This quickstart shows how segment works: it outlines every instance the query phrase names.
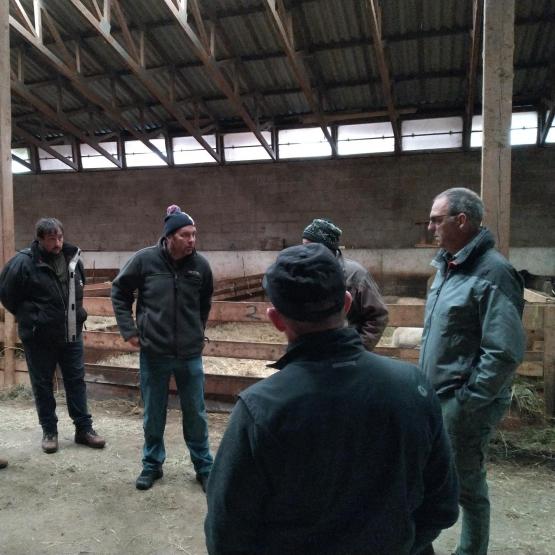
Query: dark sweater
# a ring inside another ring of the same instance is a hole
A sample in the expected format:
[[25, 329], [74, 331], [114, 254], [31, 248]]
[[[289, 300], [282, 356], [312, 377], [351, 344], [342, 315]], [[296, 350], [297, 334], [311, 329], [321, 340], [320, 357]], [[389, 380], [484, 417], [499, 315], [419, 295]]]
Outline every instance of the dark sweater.
[[455, 522], [458, 514], [456, 479], [437, 397], [424, 377], [414, 366], [366, 352], [356, 331], [350, 327], [301, 337], [276, 364], [280, 371], [241, 393], [218, 451], [208, 486], [208, 513], [205, 524], [208, 551], [211, 555], [236, 553], [261, 554], [348, 554], [397, 555], [413, 553]]

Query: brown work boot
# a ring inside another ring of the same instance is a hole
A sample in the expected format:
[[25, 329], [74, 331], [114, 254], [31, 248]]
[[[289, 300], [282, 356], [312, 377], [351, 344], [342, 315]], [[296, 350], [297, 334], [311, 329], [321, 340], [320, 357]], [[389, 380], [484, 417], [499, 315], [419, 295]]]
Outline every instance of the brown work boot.
[[44, 432], [41, 445], [43, 451], [48, 454], [55, 453], [58, 449], [58, 435], [55, 433], [50, 433]]
[[0, 457], [0, 469], [2, 469], [8, 466], [8, 460], [2, 457]]
[[88, 430], [80, 430], [76, 431], [75, 436], [75, 441], [76, 443], [85, 445], [89, 447], [99, 449], [104, 448], [105, 444], [105, 440], [100, 436], [92, 429]]

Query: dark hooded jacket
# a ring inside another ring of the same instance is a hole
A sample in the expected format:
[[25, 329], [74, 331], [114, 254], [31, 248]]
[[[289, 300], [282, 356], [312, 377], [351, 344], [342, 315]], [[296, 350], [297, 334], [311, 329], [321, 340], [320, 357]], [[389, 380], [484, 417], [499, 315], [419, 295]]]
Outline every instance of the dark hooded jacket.
[[[35, 240], [30, 247], [18, 252], [6, 265], [0, 275], [0, 299], [4, 307], [16, 316], [18, 324], [18, 332], [22, 341], [30, 340], [63, 342], [68, 340], [68, 295], [52, 268], [47, 262], [37, 240]], [[85, 274], [82, 262], [78, 259], [80, 251], [77, 247], [64, 242], [62, 249], [69, 270], [69, 262], [77, 256], [78, 261], [73, 276], [75, 287], [75, 298], [76, 336], [80, 336], [87, 314], [83, 306], [83, 290], [85, 282]], [[68, 275], [68, 281], [72, 278]]]
[[[176, 263], [171, 258], [165, 249], [165, 239], [161, 238], [158, 244], [138, 251], [125, 265], [112, 283], [112, 303], [121, 335], [126, 340], [138, 335], [142, 350], [158, 355], [182, 358], [192, 358], [201, 354], [204, 343], [204, 332], [210, 309], [213, 290], [213, 277], [208, 261], [196, 251]], [[133, 317], [132, 310], [135, 292], [137, 292], [136, 321]]]

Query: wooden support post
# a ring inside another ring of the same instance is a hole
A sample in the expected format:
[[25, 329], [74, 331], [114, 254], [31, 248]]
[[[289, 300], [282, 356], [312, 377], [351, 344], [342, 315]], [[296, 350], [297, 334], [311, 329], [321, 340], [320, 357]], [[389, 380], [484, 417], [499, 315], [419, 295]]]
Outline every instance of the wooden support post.
[[548, 418], [555, 418], [555, 305], [546, 304], [544, 310], [544, 355], [543, 362], [544, 384], [545, 408], [545, 413]]
[[[0, 236], [1, 240], [0, 253], [0, 266], [3, 267], [7, 260], [13, 256], [14, 250], [13, 184], [11, 166], [11, 100], [10, 77], [9, 10], [9, 0], [0, 0]], [[15, 321], [13, 316], [5, 310], [4, 335], [4, 385], [15, 385]]]
[[509, 245], [511, 185], [511, 161], [510, 128], [512, 112], [513, 64], [514, 38], [514, 0], [485, 0], [484, 9], [483, 68], [483, 121], [482, 174], [481, 193], [485, 207], [484, 224], [490, 228], [496, 239], [497, 247], [504, 255], [508, 257]]

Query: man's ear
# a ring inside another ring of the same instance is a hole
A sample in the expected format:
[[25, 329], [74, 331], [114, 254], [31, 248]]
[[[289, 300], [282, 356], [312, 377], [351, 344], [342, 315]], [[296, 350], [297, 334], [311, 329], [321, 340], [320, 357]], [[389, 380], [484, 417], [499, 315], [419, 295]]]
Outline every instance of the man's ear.
[[349, 291], [346, 291], [345, 294], [344, 309], [346, 314], [348, 313], [352, 304], [352, 296]]
[[266, 312], [268, 317], [276, 329], [281, 332], [284, 332], [286, 327], [282, 319], [280, 313], [273, 307], [269, 307]]

